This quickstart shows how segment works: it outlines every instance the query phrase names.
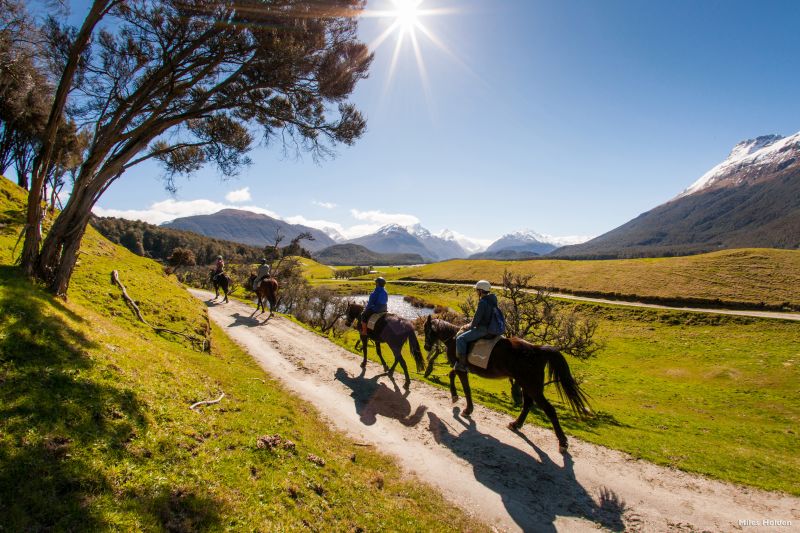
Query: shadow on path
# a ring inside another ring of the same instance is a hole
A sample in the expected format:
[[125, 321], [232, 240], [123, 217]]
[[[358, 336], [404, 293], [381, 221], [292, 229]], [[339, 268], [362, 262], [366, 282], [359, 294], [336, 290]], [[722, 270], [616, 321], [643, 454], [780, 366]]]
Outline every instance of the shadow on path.
[[402, 392], [393, 378], [389, 377], [393, 387], [390, 389], [385, 383], [379, 383], [377, 379], [387, 374], [379, 374], [369, 379], [364, 378], [366, 369], [362, 369], [358, 376], [352, 377], [342, 368], [338, 368], [335, 374], [336, 379], [352, 390], [351, 396], [355, 401], [356, 412], [359, 414], [361, 422], [366, 425], [374, 425], [378, 415], [398, 420], [402, 424], [408, 427], [416, 426], [422, 419], [427, 409], [426, 405], [418, 405], [412, 414], [412, 408], [408, 399], [409, 391]]
[[477, 431], [474, 420], [459, 417], [459, 408], [454, 408], [455, 421], [464, 427], [462, 431], [449, 425], [432, 412], [428, 413], [430, 429], [435, 441], [472, 465], [476, 480], [501, 496], [505, 508], [516, 524], [525, 531], [556, 532], [554, 522], [558, 516], [571, 516], [586, 519], [614, 531], [621, 531], [625, 527], [622, 519], [626, 504], [609, 489], [603, 487], [594, 498], [576, 481], [571, 456], [565, 454], [563, 467], [553, 462], [548, 455], [522, 434], [518, 433], [539, 457], [532, 456], [491, 436]]

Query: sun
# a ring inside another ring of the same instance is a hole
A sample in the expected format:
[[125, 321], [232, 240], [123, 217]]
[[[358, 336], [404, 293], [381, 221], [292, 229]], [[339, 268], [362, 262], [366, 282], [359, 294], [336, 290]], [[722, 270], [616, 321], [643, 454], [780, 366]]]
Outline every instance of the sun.
[[407, 30], [411, 29], [419, 23], [420, 11], [419, 7], [423, 0], [391, 0], [395, 7], [394, 14], [396, 22], [402, 29]]

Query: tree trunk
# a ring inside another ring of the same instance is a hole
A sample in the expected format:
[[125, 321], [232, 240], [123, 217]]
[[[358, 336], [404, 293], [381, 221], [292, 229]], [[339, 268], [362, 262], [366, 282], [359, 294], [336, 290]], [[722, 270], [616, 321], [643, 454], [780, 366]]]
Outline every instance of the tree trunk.
[[24, 173], [18, 173], [17, 177], [18, 183], [19, 186], [24, 189], [27, 190], [29, 189], [29, 183], [28, 176], [27, 174], [23, 172]]
[[68, 288], [70, 279], [76, 263], [78, 251], [90, 217], [95, 198], [95, 193], [84, 186], [74, 192], [65, 209], [56, 220], [45, 239], [36, 264], [35, 274], [41, 279], [46, 281], [51, 291], [60, 296], [65, 296]]
[[112, 0], [95, 0], [68, 53], [67, 61], [55, 94], [54, 100], [42, 140], [42, 145], [34, 162], [28, 199], [25, 233], [25, 237], [21, 257], [21, 265], [26, 275], [33, 276], [42, 270], [38, 260], [40, 243], [42, 239], [40, 223], [44, 210], [42, 203], [42, 194], [44, 182], [51, 164], [51, 159], [59, 123], [61, 121], [68, 94], [73, 82], [80, 58], [87, 47], [95, 27], [105, 14]]

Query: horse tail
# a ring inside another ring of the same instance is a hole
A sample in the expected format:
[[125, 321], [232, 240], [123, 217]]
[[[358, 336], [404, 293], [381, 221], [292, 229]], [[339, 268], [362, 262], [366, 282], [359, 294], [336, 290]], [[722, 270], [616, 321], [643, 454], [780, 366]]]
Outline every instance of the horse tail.
[[548, 368], [548, 380], [555, 383], [561, 400], [567, 402], [575, 413], [581, 416], [585, 416], [591, 414], [587, 396], [582, 390], [572, 375], [567, 361], [561, 352], [552, 347], [543, 347], [542, 349], [547, 354]]
[[425, 361], [423, 357], [422, 352], [415, 332], [413, 328], [408, 337], [409, 346], [417, 367], [417, 372], [422, 372], [425, 368]]

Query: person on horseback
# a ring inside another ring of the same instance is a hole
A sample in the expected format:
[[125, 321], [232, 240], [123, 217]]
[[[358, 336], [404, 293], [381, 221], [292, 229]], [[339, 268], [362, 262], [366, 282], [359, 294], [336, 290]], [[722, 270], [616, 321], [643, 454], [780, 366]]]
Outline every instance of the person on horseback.
[[360, 317], [360, 321], [361, 331], [363, 335], [368, 335], [367, 324], [370, 316], [376, 313], [384, 313], [388, 311], [388, 294], [385, 289], [386, 280], [382, 277], [378, 277], [375, 281], [376, 288], [370, 295], [366, 306]]
[[256, 291], [259, 285], [264, 278], [270, 277], [271, 273], [271, 268], [268, 263], [266, 258], [262, 258], [261, 263], [257, 271], [256, 278], [253, 283], [253, 290]]
[[491, 291], [491, 284], [485, 280], [481, 280], [476, 283], [475, 288], [478, 294], [479, 302], [474, 316], [469, 328], [465, 331], [456, 337], [456, 348], [457, 362], [454, 367], [456, 371], [467, 372], [467, 361], [468, 343], [479, 340], [490, 333], [489, 329], [495, 310], [498, 305], [497, 297]]
[[225, 265], [223, 259], [221, 255], [220, 254], [217, 258], [214, 277], [215, 281], [218, 281], [221, 274], [223, 274]]

